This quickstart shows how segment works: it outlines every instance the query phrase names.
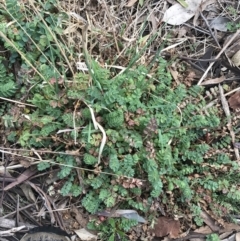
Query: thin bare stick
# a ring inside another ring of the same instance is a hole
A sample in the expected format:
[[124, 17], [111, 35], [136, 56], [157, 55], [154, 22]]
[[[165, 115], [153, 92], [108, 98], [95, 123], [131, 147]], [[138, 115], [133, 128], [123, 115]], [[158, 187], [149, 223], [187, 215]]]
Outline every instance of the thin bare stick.
[[34, 105], [28, 104], [14, 100], [8, 99], [9, 98], [0, 97], [0, 99], [10, 102], [16, 103], [21, 105], [33, 107], [37, 107]]
[[[6, 151], [0, 149], [0, 152], [5, 152], [3, 153], [9, 154], [14, 156], [18, 156], [26, 158], [28, 158], [35, 161], [36, 162], [31, 162], [30, 165], [35, 165], [40, 163], [41, 162], [46, 162], [55, 165], [69, 167], [76, 169], [82, 170], [90, 172], [92, 172], [96, 173], [96, 170], [94, 169], [83, 168], [69, 165], [55, 162], [51, 159], [47, 160], [40, 160], [40, 159], [27, 156], [21, 155], [14, 153]], [[111, 176], [122, 177], [129, 179], [133, 179], [135, 177], [132, 177], [121, 175], [116, 174], [107, 172], [99, 171], [97, 172], [99, 173], [109, 175]], [[16, 165], [8, 166], [7, 165], [6, 170], [13, 170], [24, 166], [22, 164], [18, 164]], [[4, 167], [0, 166], [0, 174], [3, 170], [4, 172]], [[147, 180], [141, 179], [141, 181], [145, 181]]]

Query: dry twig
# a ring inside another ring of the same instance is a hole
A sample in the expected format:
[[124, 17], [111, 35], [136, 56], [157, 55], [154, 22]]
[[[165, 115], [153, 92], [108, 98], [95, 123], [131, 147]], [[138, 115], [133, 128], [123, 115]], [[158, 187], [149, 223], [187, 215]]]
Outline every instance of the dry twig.
[[[227, 126], [230, 133], [232, 140], [233, 145], [235, 142], [235, 134], [232, 127], [231, 116], [228, 103], [225, 96], [224, 97], [224, 92], [222, 87], [219, 83], [219, 88], [220, 96], [222, 104], [223, 109], [228, 120], [228, 122]], [[234, 147], [235, 155], [238, 161], [239, 157], [239, 152], [238, 148]]]

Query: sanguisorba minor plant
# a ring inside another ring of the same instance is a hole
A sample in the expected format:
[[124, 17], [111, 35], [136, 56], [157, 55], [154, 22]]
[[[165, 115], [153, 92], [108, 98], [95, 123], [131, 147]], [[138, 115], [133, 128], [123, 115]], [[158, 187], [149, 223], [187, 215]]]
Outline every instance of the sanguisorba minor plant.
[[[219, 129], [221, 117], [215, 107], [205, 110], [204, 89], [198, 86], [187, 88], [183, 85], [174, 83], [167, 69], [168, 62], [159, 56], [154, 66], [157, 70], [153, 71], [143, 66], [132, 66], [125, 73], [112, 77], [109, 69], [102, 68], [96, 61], [91, 60], [91, 74], [71, 71], [66, 76], [64, 66], [69, 66], [62, 52], [71, 53], [61, 41], [56, 43], [56, 36], [62, 36], [61, 21], [66, 15], [55, 10], [55, 1], [46, 1], [44, 5], [38, 5], [47, 11], [35, 12], [35, 7], [22, 6], [19, 11], [19, 1], [7, 0], [5, 4], [1, 3], [0, 18], [0, 40], [8, 54], [1, 57], [1, 85], [0, 96], [9, 98], [14, 96], [32, 105], [19, 110], [23, 115], [14, 115], [4, 107], [1, 111], [8, 137], [9, 142], [25, 149], [42, 149], [65, 153], [60, 155], [54, 154], [45, 154], [42, 159], [53, 159], [52, 163], [42, 161], [38, 166], [40, 172], [58, 163], [61, 169], [58, 174], [62, 195], [81, 196], [82, 206], [90, 213], [119, 205], [123, 208], [133, 208], [148, 215], [152, 204], [157, 201], [171, 214], [187, 212], [192, 214], [197, 225], [201, 225], [203, 221], [199, 217], [203, 203], [218, 216], [238, 210], [238, 203], [240, 199], [238, 166], [223, 149], [230, 144], [230, 138], [221, 136]], [[93, 120], [97, 121], [106, 134], [107, 139], [100, 160], [98, 159], [104, 132], [95, 128]], [[21, 66], [16, 79], [8, 73], [12, 64]], [[81, 169], [82, 183], [77, 182], [76, 167]], [[207, 133], [214, 133], [210, 143], [205, 139]], [[125, 222], [124, 230], [133, 224]], [[78, 153], [77, 157], [68, 153]], [[95, 75], [90, 83], [91, 75]]]

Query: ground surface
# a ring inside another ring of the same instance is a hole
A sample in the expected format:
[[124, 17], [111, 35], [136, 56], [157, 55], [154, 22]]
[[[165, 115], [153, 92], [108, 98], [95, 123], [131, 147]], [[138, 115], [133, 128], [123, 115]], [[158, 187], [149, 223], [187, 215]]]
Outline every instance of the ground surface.
[[[123, 1], [47, 1], [43, 4], [39, 1], [0, 1], [1, 9], [0, 15], [1, 85], [0, 95], [1, 105], [1, 130], [0, 197], [0, 234], [9, 239], [19, 239], [26, 230], [35, 226], [50, 225], [59, 227], [72, 235], [78, 230], [75, 240], [81, 238], [83, 228], [91, 230], [93, 237], [103, 240], [191, 240], [196, 239], [223, 240], [227, 238], [237, 239], [239, 229], [238, 220], [240, 195], [239, 174], [239, 121], [240, 95], [238, 91], [240, 75], [239, 2], [226, 0], [206, 1], [189, 0], [185, 9], [175, 0], [164, 1], [137, 0]], [[16, 235], [12, 228], [23, 226]]]

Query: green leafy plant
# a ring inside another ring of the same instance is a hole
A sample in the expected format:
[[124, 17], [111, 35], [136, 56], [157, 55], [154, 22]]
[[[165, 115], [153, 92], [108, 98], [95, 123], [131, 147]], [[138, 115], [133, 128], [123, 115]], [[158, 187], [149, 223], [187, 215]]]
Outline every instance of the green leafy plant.
[[11, 97], [15, 94], [17, 87], [16, 83], [14, 81], [13, 74], [8, 74], [7, 70], [6, 61], [2, 56], [0, 59], [0, 87], [1, 85], [0, 92], [0, 97]]
[[228, 31], [233, 32], [237, 31], [240, 27], [240, 24], [238, 23], [233, 22], [229, 22], [228, 21], [227, 26]]
[[219, 234], [210, 234], [209, 236], [208, 234], [206, 240], [209, 241], [219, 241], [220, 239], [218, 235]]
[[133, 220], [122, 218], [108, 218], [107, 220], [97, 225], [96, 226], [96, 222], [91, 222], [88, 224], [88, 228], [91, 229], [100, 231], [100, 235], [101, 240], [109, 240], [113, 241], [117, 239], [115, 238], [120, 238], [125, 241], [129, 240], [126, 234], [126, 232], [130, 230], [132, 227], [137, 225], [139, 223], [135, 220]]
[[[133, 208], [145, 215], [155, 215], [150, 207], [157, 199], [168, 210], [172, 210], [173, 202], [175, 212], [184, 213], [183, 210], [190, 209], [195, 223], [202, 226], [202, 221], [199, 216], [203, 199], [214, 214], [221, 216], [228, 211], [239, 210], [240, 191], [238, 166], [225, 151], [232, 140], [219, 130], [221, 122], [221, 113], [214, 107], [206, 109], [206, 101], [204, 89], [199, 86], [187, 87], [182, 84], [174, 83], [168, 70], [168, 63], [163, 57], [157, 57], [149, 68], [141, 65], [137, 66], [133, 60], [125, 71], [119, 74], [101, 66], [97, 61], [88, 58], [89, 73], [74, 72], [66, 56], [77, 57], [64, 43], [63, 25], [67, 15], [55, 10], [56, 1], [52, 0], [45, 1], [43, 6], [39, 0], [34, 3], [47, 11], [38, 12], [33, 4], [31, 9], [23, 5], [20, 11], [15, 9], [21, 4], [15, 0], [7, 0], [5, 4], [1, 3], [0, 14], [0, 40], [9, 55], [9, 59], [1, 58], [0, 72], [2, 87], [0, 97], [11, 97], [23, 95], [22, 101], [28, 104], [21, 109], [21, 114], [13, 114], [10, 108], [1, 108], [1, 118], [7, 131], [9, 132], [8, 141], [24, 149], [51, 150], [46, 155], [43, 151], [42, 158], [50, 161], [41, 161], [38, 165], [39, 172], [59, 166], [57, 183], [62, 196], [81, 197], [81, 204], [88, 212], [93, 214], [100, 210], [113, 208], [118, 204], [123, 208]], [[137, 222], [110, 218], [103, 224], [94, 227], [102, 233], [103, 240], [112, 240], [119, 235], [124, 241], [126, 232]], [[21, 65], [17, 76], [21, 85], [17, 83], [11, 74], [7, 74], [12, 64]], [[11, 24], [7, 27], [10, 20]]]

